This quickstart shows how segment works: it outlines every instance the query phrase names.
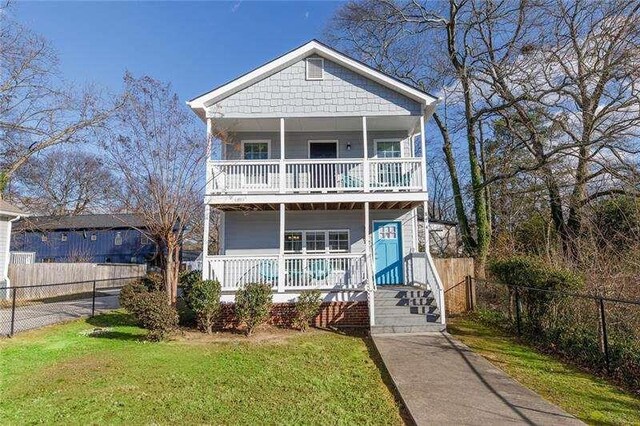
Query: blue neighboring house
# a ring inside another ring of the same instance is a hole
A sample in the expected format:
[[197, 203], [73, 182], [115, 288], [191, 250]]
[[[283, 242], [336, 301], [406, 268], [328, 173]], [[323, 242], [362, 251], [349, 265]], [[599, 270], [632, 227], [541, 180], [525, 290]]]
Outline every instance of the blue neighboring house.
[[144, 222], [136, 214], [92, 214], [73, 216], [35, 216], [19, 220], [14, 224], [11, 242], [11, 251], [35, 252], [36, 262], [72, 262], [153, 264], [157, 256], [157, 245], [146, 236]]

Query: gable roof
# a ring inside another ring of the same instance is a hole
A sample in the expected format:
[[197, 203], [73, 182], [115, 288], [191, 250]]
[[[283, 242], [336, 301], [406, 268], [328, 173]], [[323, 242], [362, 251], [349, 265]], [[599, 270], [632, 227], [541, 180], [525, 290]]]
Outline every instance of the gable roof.
[[308, 56], [315, 54], [335, 62], [386, 87], [425, 105], [433, 104], [438, 101], [437, 97], [379, 71], [362, 62], [352, 58], [314, 39], [255, 69], [244, 74], [237, 78], [192, 99], [186, 103], [202, 118], [206, 108], [238, 92]]
[[14, 225], [13, 230], [17, 232], [20, 231], [34, 231], [73, 230], [92, 229], [145, 228], [145, 224], [141, 217], [135, 214], [92, 214], [72, 216], [36, 216], [19, 220]]
[[8, 216], [13, 217], [23, 216], [27, 216], [27, 214], [21, 210], [9, 203], [3, 200], [0, 200], [0, 215]]

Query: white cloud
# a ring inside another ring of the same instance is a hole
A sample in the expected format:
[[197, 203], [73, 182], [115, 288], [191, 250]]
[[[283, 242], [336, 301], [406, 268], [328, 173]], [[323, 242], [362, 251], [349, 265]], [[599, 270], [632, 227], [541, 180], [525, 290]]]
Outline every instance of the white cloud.
[[241, 0], [234, 3], [231, 8], [231, 12], [234, 13], [238, 10], [242, 2], [242, 0]]

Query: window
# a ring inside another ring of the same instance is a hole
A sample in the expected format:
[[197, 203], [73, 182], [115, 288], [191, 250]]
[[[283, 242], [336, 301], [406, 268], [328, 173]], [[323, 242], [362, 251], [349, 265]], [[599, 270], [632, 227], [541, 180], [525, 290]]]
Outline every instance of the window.
[[376, 156], [379, 158], [397, 158], [401, 157], [401, 141], [397, 140], [375, 140], [376, 146]]
[[130, 263], [137, 263], [137, 258], [136, 256], [132, 256], [130, 259]]
[[114, 243], [116, 245], [122, 245], [122, 237], [121, 232], [116, 232]]
[[68, 234], [66, 233], [62, 233], [61, 236], [61, 240], [62, 242], [66, 242], [68, 239]]
[[147, 245], [152, 244], [152, 240], [145, 234], [146, 233], [140, 232], [140, 244], [143, 245]]
[[243, 155], [244, 160], [265, 160], [269, 159], [270, 155], [270, 141], [242, 141]]
[[329, 252], [347, 252], [349, 249], [349, 235], [348, 231], [329, 231], [328, 235], [329, 245]]
[[380, 227], [378, 233], [379, 231], [379, 239], [397, 239], [397, 227], [394, 223], [394, 225], [388, 225]]
[[306, 58], [306, 80], [323, 80], [324, 74], [324, 60], [321, 58]]
[[42, 234], [41, 237], [41, 241], [43, 242], [47, 242], [48, 240], [48, 236], [46, 234]]
[[309, 230], [307, 231], [289, 231], [285, 232], [285, 237], [284, 250], [288, 253], [322, 253], [349, 252], [350, 246], [350, 238], [348, 230]]
[[306, 231], [306, 248], [307, 252], [324, 252], [326, 247], [326, 236], [324, 231]]
[[303, 232], [285, 232], [285, 239], [284, 248], [285, 252], [289, 252], [293, 253], [298, 252], [302, 252], [303, 236]]
[[91, 241], [95, 241], [97, 240], [97, 236], [94, 232], [93, 234], [91, 234], [90, 239]]

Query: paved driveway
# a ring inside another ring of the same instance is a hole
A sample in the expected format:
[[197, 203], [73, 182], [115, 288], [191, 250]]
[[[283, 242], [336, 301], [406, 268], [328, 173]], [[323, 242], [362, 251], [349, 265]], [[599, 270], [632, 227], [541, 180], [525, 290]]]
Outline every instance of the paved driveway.
[[[35, 303], [16, 307], [14, 329], [14, 333], [37, 328], [82, 317], [90, 316], [92, 309], [92, 297], [46, 303]], [[118, 297], [120, 289], [110, 289], [108, 290], [99, 290], [95, 307], [96, 313], [107, 310], [119, 308]], [[11, 308], [2, 308], [0, 311], [0, 335], [9, 335], [10, 331], [11, 317]]]
[[524, 387], [497, 368], [446, 333], [434, 333], [419, 335], [374, 335], [373, 340], [410, 414], [418, 425], [498, 425], [507, 424], [544, 425], [578, 425], [582, 423], [559, 408], [544, 400], [539, 395]]

